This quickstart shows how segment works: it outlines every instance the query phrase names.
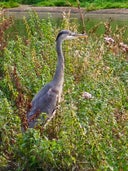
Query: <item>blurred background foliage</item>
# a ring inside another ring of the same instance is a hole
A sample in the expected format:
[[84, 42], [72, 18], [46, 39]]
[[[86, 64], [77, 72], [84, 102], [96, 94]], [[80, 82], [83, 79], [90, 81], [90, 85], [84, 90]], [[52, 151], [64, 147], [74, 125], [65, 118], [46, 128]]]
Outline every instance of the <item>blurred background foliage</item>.
[[4, 8], [13, 7], [19, 6], [19, 4], [25, 4], [39, 6], [65, 6], [74, 7], [72, 6], [77, 7], [79, 3], [81, 7], [85, 7], [87, 11], [88, 10], [92, 10], [104, 8], [128, 8], [128, 1], [126, 0], [101, 0], [103, 1], [99, 0], [69, 0], [63, 1], [65, 0], [48, 0], [50, 1], [44, 0], [1, 0], [0, 5], [0, 7]]

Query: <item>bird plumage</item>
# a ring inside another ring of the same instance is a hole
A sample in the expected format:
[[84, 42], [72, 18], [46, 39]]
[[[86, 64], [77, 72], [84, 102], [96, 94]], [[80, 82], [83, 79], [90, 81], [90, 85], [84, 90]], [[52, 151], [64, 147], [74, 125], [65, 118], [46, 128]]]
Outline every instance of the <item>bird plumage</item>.
[[36, 114], [38, 115], [39, 114], [43, 112], [44, 113], [48, 114], [49, 116], [53, 113], [56, 108], [57, 100], [58, 102], [58, 97], [59, 93], [57, 89], [53, 88], [55, 87], [49, 83], [50, 84], [48, 84], [37, 93], [39, 94], [36, 94], [32, 101], [31, 106], [32, 104], [32, 107], [29, 113], [28, 114], [28, 119], [29, 127], [34, 127], [37, 118], [35, 118], [31, 120], [32, 116]]
[[[46, 85], [36, 94], [31, 103], [31, 108], [27, 116], [29, 127], [32, 128], [34, 127], [37, 121], [37, 119], [40, 113], [45, 113], [50, 116], [51, 116], [56, 109], [57, 103], [60, 102], [63, 87], [64, 77], [64, 58], [62, 48], [62, 42], [67, 39], [73, 39], [77, 37], [81, 37], [84, 35], [80, 34], [77, 34], [67, 30], [62, 30], [58, 35], [56, 39], [56, 48], [58, 59], [57, 65], [56, 69], [55, 74], [52, 81]], [[31, 119], [36, 113], [38, 113], [37, 117], [33, 119]]]

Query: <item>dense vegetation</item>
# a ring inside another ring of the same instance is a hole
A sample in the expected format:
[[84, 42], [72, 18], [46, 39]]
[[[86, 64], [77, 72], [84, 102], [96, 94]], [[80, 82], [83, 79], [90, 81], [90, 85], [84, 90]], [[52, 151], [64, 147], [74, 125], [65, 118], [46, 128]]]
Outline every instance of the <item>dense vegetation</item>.
[[126, 0], [101, 0], [103, 1], [99, 0], [66, 0], [68, 1], [62, 0], [1, 0], [0, 5], [0, 6], [4, 8], [7, 7], [14, 7], [19, 5], [20, 4], [32, 4], [38, 6], [78, 6], [79, 3], [81, 7], [85, 7], [88, 10], [90, 10], [104, 8], [128, 8], [128, 1]]
[[[120, 171], [118, 170], [128, 171], [128, 122], [128, 91], [128, 73], [127, 56], [128, 48], [126, 44], [128, 43], [128, 38], [127, 34], [128, 26], [117, 27], [112, 31], [111, 22], [101, 23], [88, 30], [88, 40], [82, 39], [65, 42], [63, 47], [65, 56], [65, 81], [63, 93], [63, 100], [59, 106], [55, 117], [50, 121], [46, 127], [42, 129], [42, 125], [45, 125], [41, 121], [36, 129], [27, 129], [26, 117], [26, 113], [29, 107], [29, 103], [36, 92], [43, 86], [52, 79], [56, 64], [55, 38], [59, 30], [64, 29], [70, 29], [78, 32], [78, 24], [76, 20], [71, 22], [69, 15], [64, 16], [63, 20], [59, 28], [49, 19], [48, 21], [39, 19], [36, 14], [32, 14], [28, 20], [24, 19], [25, 30], [23, 36], [18, 33], [14, 33], [12, 27], [14, 22], [10, 19], [6, 19], [1, 16], [0, 27], [0, 93], [0, 135], [1, 147], [0, 164], [1, 170], [33, 171], [40, 170], [45, 171], [56, 170], [74, 170], [79, 171], [88, 170]], [[103, 26], [104, 34], [97, 36], [97, 30]], [[91, 93], [94, 98], [89, 98], [85, 95], [85, 91]], [[21, 132], [21, 125], [26, 128], [25, 134]], [[16, 35], [12, 38], [12, 33]]]

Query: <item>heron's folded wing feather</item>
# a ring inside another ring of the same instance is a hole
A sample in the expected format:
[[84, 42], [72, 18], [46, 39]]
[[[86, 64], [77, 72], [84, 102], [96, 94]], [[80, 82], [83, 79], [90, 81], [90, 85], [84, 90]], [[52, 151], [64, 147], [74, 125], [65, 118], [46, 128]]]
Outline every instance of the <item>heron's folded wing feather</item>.
[[43, 113], [49, 114], [51, 115], [54, 110], [55, 110], [58, 99], [59, 92], [54, 88], [49, 87], [51, 88], [47, 89], [47, 93], [46, 91], [45, 93], [41, 95], [42, 94], [35, 96], [37, 97], [33, 99], [32, 103], [32, 107], [28, 115], [29, 118], [31, 116], [38, 112], [40, 113], [44, 112]]

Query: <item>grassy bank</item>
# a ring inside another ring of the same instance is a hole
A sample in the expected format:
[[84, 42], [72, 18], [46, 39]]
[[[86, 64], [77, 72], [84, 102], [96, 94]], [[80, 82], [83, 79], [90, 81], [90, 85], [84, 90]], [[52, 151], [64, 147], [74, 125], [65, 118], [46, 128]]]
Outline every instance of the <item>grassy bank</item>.
[[103, 1], [97, 0], [91, 0], [93, 1], [88, 0], [84, 1], [86, 0], [80, 0], [82, 1], [76, 0], [70, 0], [66, 1], [60, 0], [48, 0], [50, 1], [45, 0], [41, 1], [43, 0], [13, 0], [2, 0], [0, 3], [0, 7], [3, 8], [16, 7], [21, 4], [27, 4], [37, 6], [65, 6], [76, 7], [80, 5], [82, 7], [86, 8], [86, 10], [94, 10], [98, 9], [115, 8], [128, 8], [128, 4], [127, 0], [120, 0], [122, 1], [116, 0], [101, 0]]
[[116, 1], [111, 0], [107, 1], [108, 0], [96, 1], [98, 0], [94, 1], [96, 0], [92, 1], [83, 1], [85, 0], [81, 1], [60, 1], [53, 0], [49, 1], [42, 1], [37, 3], [36, 6], [66, 6], [77, 7], [79, 4], [82, 8], [83, 7], [87, 10], [105, 9], [108, 8], [128, 8], [128, 2], [124, 0], [122, 1], [114, 0]]
[[[127, 124], [128, 114], [128, 106], [127, 102], [128, 92], [128, 84], [127, 80], [128, 76], [127, 53], [127, 49], [125, 46], [128, 42], [126, 35], [128, 25], [121, 27], [116, 26], [116, 29], [112, 30], [111, 23], [107, 22], [103, 24], [104, 30], [104, 34], [97, 35], [96, 31], [100, 28], [100, 24], [88, 30], [88, 40], [82, 39], [65, 42], [63, 46], [65, 57], [65, 80], [63, 94], [63, 100], [59, 106], [56, 115], [44, 130], [42, 130], [41, 124], [35, 129], [27, 129], [23, 135], [21, 132], [21, 125], [27, 127], [25, 117], [31, 100], [35, 93], [39, 91], [41, 87], [51, 80], [55, 71], [56, 62], [55, 39], [58, 32], [62, 29], [69, 29], [78, 32], [78, 23], [74, 22], [70, 22], [70, 18], [68, 15], [64, 17], [61, 24], [58, 28], [53, 22], [39, 19], [36, 14], [32, 14], [29, 20], [24, 19], [25, 29], [26, 35], [19, 35], [17, 31], [15, 38], [10, 39], [9, 35], [13, 34], [13, 30], [7, 35], [5, 31], [14, 23], [10, 18], [6, 20], [1, 18], [1, 26], [0, 37], [1, 41], [0, 62], [0, 117], [1, 115], [0, 124], [1, 129], [0, 133], [1, 145], [0, 168], [4, 170], [25, 170], [29, 171], [44, 170], [76, 170], [80, 171], [85, 170], [121, 170], [125, 171], [128, 170], [128, 150], [127, 146], [128, 128]], [[90, 99], [85, 96], [85, 92], [90, 92], [94, 98]]]

